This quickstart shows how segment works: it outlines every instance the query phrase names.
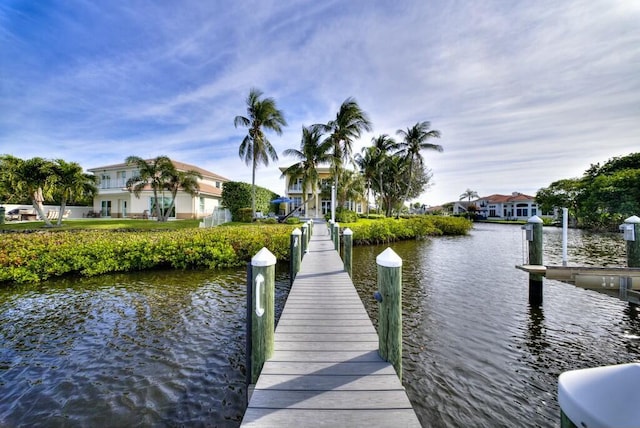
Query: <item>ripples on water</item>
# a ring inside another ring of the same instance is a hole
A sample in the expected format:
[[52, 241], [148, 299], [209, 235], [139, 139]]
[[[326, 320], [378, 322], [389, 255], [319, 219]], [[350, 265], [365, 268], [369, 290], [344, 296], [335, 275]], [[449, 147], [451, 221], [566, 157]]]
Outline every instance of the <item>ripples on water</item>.
[[[99, 426], [122, 427], [147, 426], [237, 426], [245, 408], [245, 355], [246, 273], [241, 271], [174, 271], [106, 276], [98, 278], [53, 281], [42, 285], [0, 289], [0, 426]], [[276, 305], [278, 316], [288, 289], [285, 267], [279, 267], [276, 279]]]
[[[636, 312], [617, 299], [562, 283], [545, 280], [543, 307], [534, 309], [528, 305], [528, 276], [513, 267], [522, 263], [522, 232], [519, 227], [484, 224], [476, 224], [470, 236], [437, 238], [430, 240], [392, 244], [393, 249], [403, 258], [404, 385], [424, 426], [443, 427], [558, 426], [557, 375], [566, 370], [637, 360], [640, 352], [640, 325]], [[605, 236], [571, 231], [570, 261], [574, 264], [626, 264], [620, 235]], [[376, 288], [375, 256], [384, 250], [384, 246], [354, 248], [354, 281], [372, 319], [377, 320], [377, 306], [371, 295]], [[561, 264], [561, 229], [545, 229], [545, 264]]]

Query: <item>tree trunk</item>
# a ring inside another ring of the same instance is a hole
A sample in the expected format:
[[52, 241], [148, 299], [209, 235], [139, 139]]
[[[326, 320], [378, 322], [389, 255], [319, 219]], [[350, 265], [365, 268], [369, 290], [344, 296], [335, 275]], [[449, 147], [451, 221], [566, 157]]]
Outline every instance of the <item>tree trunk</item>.
[[58, 217], [57, 222], [57, 226], [60, 227], [66, 207], [66, 198], [63, 197], [61, 200], [60, 208]]
[[34, 192], [32, 196], [32, 205], [40, 218], [44, 221], [47, 227], [54, 227], [44, 213], [43, 203], [44, 199], [42, 193], [42, 189], [38, 187]]

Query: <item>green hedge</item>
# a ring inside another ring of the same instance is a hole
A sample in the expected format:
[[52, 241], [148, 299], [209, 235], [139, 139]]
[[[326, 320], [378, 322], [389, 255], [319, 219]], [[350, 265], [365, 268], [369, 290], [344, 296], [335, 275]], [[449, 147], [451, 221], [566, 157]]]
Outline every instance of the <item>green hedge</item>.
[[[222, 205], [230, 210], [233, 221], [243, 221], [241, 218], [240, 210], [244, 208], [251, 207], [251, 184], [242, 182], [232, 182], [224, 183], [222, 194]], [[256, 211], [268, 214], [273, 206], [270, 201], [278, 197], [277, 194], [263, 187], [256, 186]]]
[[431, 216], [416, 216], [406, 219], [402, 218], [398, 219], [389, 218], [370, 221], [361, 220], [357, 223], [351, 223], [341, 224], [341, 227], [349, 227], [353, 232], [353, 239], [354, 245], [361, 245], [387, 243], [393, 241], [413, 239], [429, 236], [452, 235], [465, 235], [472, 227], [472, 222], [462, 218]]
[[288, 260], [291, 226], [281, 225], [258, 225], [250, 227], [235, 226], [206, 229], [191, 229], [145, 232], [92, 231], [4, 234], [0, 235], [0, 282], [37, 282], [52, 277], [70, 274], [90, 276], [113, 272], [133, 271], [161, 267], [184, 268], [214, 268], [243, 266], [263, 247], [267, 248], [280, 260]]

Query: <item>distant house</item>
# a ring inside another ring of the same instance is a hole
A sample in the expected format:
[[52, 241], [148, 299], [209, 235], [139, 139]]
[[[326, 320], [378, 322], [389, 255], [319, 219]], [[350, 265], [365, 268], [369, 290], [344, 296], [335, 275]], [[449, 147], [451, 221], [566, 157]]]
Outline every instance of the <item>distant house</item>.
[[[317, 192], [313, 195], [310, 188], [303, 192], [301, 178], [293, 179], [289, 176], [285, 176], [285, 196], [293, 200], [291, 203], [286, 204], [286, 209], [279, 214], [287, 214], [296, 208], [301, 207], [301, 215], [311, 217], [320, 217], [331, 213], [331, 197], [323, 198], [321, 194], [323, 188], [330, 187], [333, 181], [330, 167], [317, 167], [318, 174], [320, 179]], [[361, 201], [346, 201], [344, 208], [354, 211], [358, 213], [362, 213], [366, 203], [364, 199]], [[289, 167], [279, 167], [282, 173]], [[305, 200], [308, 203], [304, 204]]]
[[510, 195], [505, 195], [495, 194], [488, 196], [479, 198], [469, 203], [468, 201], [459, 201], [454, 204], [454, 214], [462, 214], [468, 211], [469, 205], [475, 206], [477, 214], [483, 217], [491, 219], [520, 220], [525, 220], [536, 215], [541, 216], [542, 214], [534, 196], [524, 194], [515, 192]]
[[[162, 192], [158, 196], [159, 200], [155, 201], [151, 187], [147, 186], [137, 197], [126, 189], [126, 181], [138, 174], [137, 168], [133, 165], [123, 163], [87, 169], [99, 178], [98, 192], [93, 201], [93, 210], [102, 217], [109, 217], [118, 218], [152, 216], [156, 202], [168, 207], [171, 202], [171, 195], [169, 191]], [[177, 193], [174, 211], [168, 217], [180, 219], [200, 218], [212, 213], [214, 209], [220, 206], [223, 184], [229, 180], [219, 175], [196, 166], [171, 160], [174, 166], [179, 171], [194, 170], [200, 172], [204, 178], [198, 179], [199, 191], [195, 197], [181, 190]]]

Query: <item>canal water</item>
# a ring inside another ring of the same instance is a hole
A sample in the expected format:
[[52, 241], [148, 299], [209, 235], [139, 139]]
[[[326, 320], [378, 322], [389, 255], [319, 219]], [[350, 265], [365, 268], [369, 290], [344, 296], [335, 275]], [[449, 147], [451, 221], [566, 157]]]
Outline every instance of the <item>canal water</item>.
[[[238, 426], [245, 406], [245, 270], [219, 272], [203, 271], [141, 273], [49, 282], [39, 285], [0, 289], [0, 426]], [[527, 274], [513, 267], [523, 262], [524, 248], [521, 227], [477, 223], [469, 236], [436, 238], [390, 245], [404, 259], [404, 384], [423, 426], [444, 427], [559, 426], [559, 409], [556, 398], [557, 376], [566, 370], [639, 360], [640, 351], [640, 321], [636, 311], [615, 298], [545, 279], [543, 307], [528, 307]], [[570, 265], [625, 265], [624, 248], [621, 236], [570, 231]], [[372, 319], [377, 321], [377, 308], [371, 294], [376, 290], [375, 258], [386, 246], [354, 247], [354, 281]], [[545, 228], [545, 264], [561, 264], [561, 230]], [[277, 266], [277, 306], [280, 311], [288, 290], [287, 266]]]

